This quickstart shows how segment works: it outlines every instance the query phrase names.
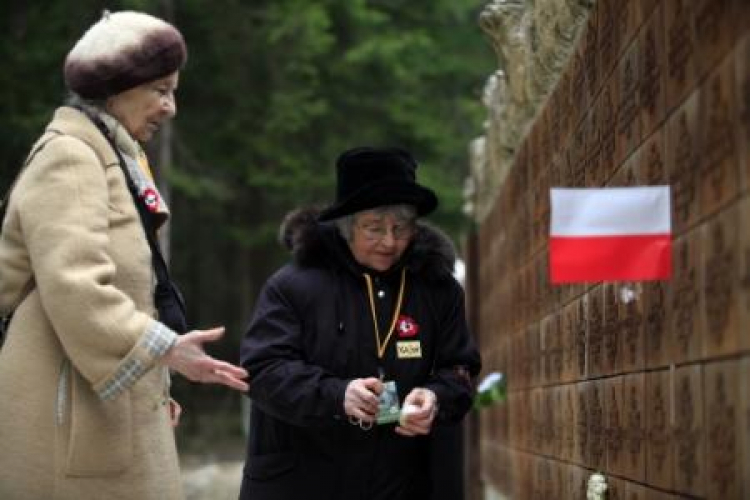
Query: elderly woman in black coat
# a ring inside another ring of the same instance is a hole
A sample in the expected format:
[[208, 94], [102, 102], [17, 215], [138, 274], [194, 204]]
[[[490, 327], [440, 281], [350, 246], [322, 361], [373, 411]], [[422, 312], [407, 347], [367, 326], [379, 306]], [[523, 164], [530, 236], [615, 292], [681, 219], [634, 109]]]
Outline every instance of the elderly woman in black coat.
[[459, 423], [472, 404], [473, 380], [480, 370], [480, 358], [466, 325], [463, 289], [451, 274], [456, 254], [446, 235], [416, 220], [437, 208], [436, 194], [415, 182], [416, 161], [403, 149], [361, 147], [344, 152], [337, 161], [337, 202], [321, 212], [311, 209], [292, 212], [282, 226], [282, 240], [292, 251], [293, 261], [280, 269], [265, 284], [241, 346], [241, 362], [253, 379], [249, 393], [253, 403], [241, 499], [400, 500], [429, 498], [431, 491], [429, 440], [435, 426]]

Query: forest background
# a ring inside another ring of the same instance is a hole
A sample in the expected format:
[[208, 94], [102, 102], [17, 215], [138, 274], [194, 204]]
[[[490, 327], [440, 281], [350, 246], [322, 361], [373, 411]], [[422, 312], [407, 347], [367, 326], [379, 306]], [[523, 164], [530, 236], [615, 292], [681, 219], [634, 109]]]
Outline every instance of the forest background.
[[[174, 217], [163, 235], [173, 274], [184, 291], [193, 327], [227, 326], [224, 340], [208, 348], [212, 354], [236, 363], [239, 343], [260, 287], [268, 276], [289, 257], [276, 240], [282, 216], [297, 206], [326, 205], [334, 198], [334, 160], [341, 151], [356, 145], [398, 145], [411, 150], [420, 163], [419, 180], [437, 191], [442, 204], [430, 220], [447, 230], [458, 246], [471, 223], [462, 213], [462, 186], [468, 170], [468, 143], [482, 132], [484, 109], [480, 100], [485, 77], [493, 71], [497, 63], [476, 22], [484, 0], [161, 0], [120, 1], [70, 0], [0, 1], [0, 58], [3, 62], [0, 78], [0, 190], [5, 194], [36, 137], [66, 96], [62, 76], [62, 63], [68, 50], [104, 10], [142, 10], [172, 21], [186, 37], [190, 56], [177, 93], [178, 116], [147, 149]], [[241, 395], [215, 386], [200, 386], [176, 377], [173, 392], [185, 409], [178, 436], [183, 449], [236, 440], [243, 428]]]

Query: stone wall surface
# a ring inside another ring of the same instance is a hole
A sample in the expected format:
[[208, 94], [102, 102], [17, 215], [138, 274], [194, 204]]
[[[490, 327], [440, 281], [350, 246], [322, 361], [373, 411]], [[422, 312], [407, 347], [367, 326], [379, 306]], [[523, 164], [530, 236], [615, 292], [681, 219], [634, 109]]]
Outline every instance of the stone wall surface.
[[[467, 210], [478, 223], [470, 265], [476, 269], [467, 290], [487, 370], [507, 373], [508, 401], [479, 413], [479, 469], [487, 497], [522, 499], [583, 499], [589, 474], [602, 470], [609, 485], [609, 499], [750, 499], [750, 0], [599, 0], [595, 2], [552, 0], [496, 0], [488, 5], [479, 22], [498, 52], [498, 71], [489, 77], [484, 99], [489, 111], [484, 135], [471, 145], [472, 170], [467, 185]], [[652, 185], [667, 184], [672, 187], [673, 275], [669, 281], [551, 286], [548, 277], [549, 188]], [[625, 288], [635, 300], [622, 299]]]

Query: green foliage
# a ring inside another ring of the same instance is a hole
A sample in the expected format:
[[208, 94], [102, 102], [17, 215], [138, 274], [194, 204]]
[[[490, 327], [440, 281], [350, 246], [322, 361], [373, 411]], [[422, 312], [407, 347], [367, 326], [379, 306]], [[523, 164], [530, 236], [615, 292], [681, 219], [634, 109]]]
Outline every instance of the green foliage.
[[[356, 145], [400, 145], [412, 151], [420, 163], [419, 178], [438, 193], [442, 204], [432, 219], [458, 238], [466, 222], [461, 213], [461, 186], [466, 173], [468, 141], [477, 134], [482, 115], [478, 91], [494, 60], [476, 24], [480, 0], [437, 0], [421, 6], [401, 0], [256, 0], [251, 2], [238, 0], [134, 0], [106, 3], [111, 10], [137, 9], [168, 17], [183, 31], [189, 47], [189, 63], [182, 73], [173, 141], [173, 163], [164, 179], [171, 184], [174, 219], [172, 230], [175, 272], [179, 276], [220, 242], [233, 255], [259, 258], [249, 269], [247, 302], [275, 265], [282, 261], [274, 236], [283, 213], [302, 205], [330, 203], [334, 190], [334, 162], [340, 151]], [[38, 0], [24, 3], [6, 2], [0, 8], [4, 37], [0, 52], [7, 69], [0, 73], [0, 124], [7, 132], [0, 137], [3, 162], [0, 182], [7, 187], [31, 144], [64, 96], [61, 67], [67, 51], [105, 7], [105, 2], [90, 0], [75, 2]], [[201, 300], [203, 290], [187, 285], [191, 300]], [[197, 233], [206, 241], [195, 242]]]
[[[463, 180], [466, 174], [468, 142], [477, 134], [482, 115], [478, 92], [494, 60], [476, 24], [481, 1], [435, 1], [426, 7], [395, 0], [252, 1], [225, 0], [208, 9], [205, 1], [185, 0], [175, 3], [175, 22], [186, 36], [190, 49], [189, 64], [181, 76], [173, 174], [174, 210], [191, 221], [203, 220], [212, 233], [203, 244], [192, 238], [187, 250], [176, 244], [175, 265], [178, 272], [215, 247], [215, 236], [229, 241], [234, 254], [256, 258], [248, 269], [247, 303], [274, 267], [284, 260], [274, 237], [283, 214], [298, 206], [330, 203], [334, 190], [334, 162], [340, 151], [356, 145], [400, 145], [412, 151], [421, 164], [419, 179], [437, 191], [442, 204], [432, 219], [457, 238], [467, 223], [461, 212]], [[195, 222], [183, 227], [177, 222], [174, 229], [174, 239], [197, 231]], [[192, 290], [190, 300], [200, 300], [201, 291]]]
[[170, 18], [184, 34], [189, 48], [189, 62], [180, 76], [178, 112], [172, 137], [173, 165], [155, 165], [171, 188], [172, 271], [184, 289], [192, 322], [197, 326], [228, 325], [228, 340], [215, 347], [216, 354], [236, 362], [238, 340], [261, 284], [288, 256], [275, 240], [282, 215], [299, 206], [331, 203], [334, 191], [334, 162], [340, 152], [356, 145], [399, 145], [411, 150], [420, 163], [419, 179], [437, 191], [442, 204], [432, 219], [458, 239], [467, 223], [461, 212], [463, 180], [467, 170], [467, 143], [481, 131], [482, 114], [479, 97], [484, 78], [493, 70], [494, 58], [477, 25], [477, 15], [485, 0], [434, 0], [418, 3], [396, 0], [135, 0], [116, 2], [95, 1], [29, 0], [22, 2], [4, 2], [0, 8], [0, 25], [3, 29], [0, 55], [6, 68], [0, 74], [0, 115], [2, 163], [0, 189], [8, 185], [30, 146], [65, 95], [61, 67], [66, 53], [103, 10], [135, 9]]

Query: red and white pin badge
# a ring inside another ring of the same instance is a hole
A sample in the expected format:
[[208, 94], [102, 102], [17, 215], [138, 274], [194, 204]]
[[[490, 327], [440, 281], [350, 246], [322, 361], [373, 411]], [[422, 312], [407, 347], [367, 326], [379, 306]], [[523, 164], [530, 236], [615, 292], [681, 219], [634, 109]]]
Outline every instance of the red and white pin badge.
[[415, 322], [413, 318], [405, 315], [400, 315], [397, 321], [397, 327], [398, 333], [400, 338], [411, 337], [416, 336], [419, 330], [419, 325]]
[[158, 211], [159, 205], [159, 196], [157, 192], [152, 188], [148, 188], [143, 191], [142, 196], [145, 204], [149, 210], [154, 213]]

